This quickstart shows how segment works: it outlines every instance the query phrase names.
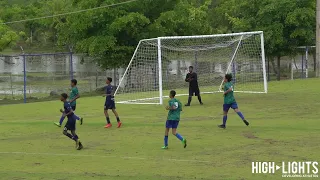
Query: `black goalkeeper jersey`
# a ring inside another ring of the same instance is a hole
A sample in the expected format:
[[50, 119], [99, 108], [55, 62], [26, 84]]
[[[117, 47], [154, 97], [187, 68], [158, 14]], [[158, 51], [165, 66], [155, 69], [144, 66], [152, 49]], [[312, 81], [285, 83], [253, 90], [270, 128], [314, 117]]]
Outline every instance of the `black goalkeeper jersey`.
[[186, 76], [186, 77], [185, 81], [188, 82], [189, 82], [189, 89], [191, 89], [195, 90], [199, 88], [198, 86], [197, 75], [195, 72], [191, 72], [193, 73], [188, 73]]

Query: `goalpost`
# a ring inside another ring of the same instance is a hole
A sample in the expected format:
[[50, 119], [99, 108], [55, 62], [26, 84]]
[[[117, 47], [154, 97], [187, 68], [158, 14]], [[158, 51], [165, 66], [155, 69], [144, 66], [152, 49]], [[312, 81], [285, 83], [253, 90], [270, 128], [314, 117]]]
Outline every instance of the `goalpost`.
[[173, 89], [177, 91], [177, 96], [188, 95], [188, 84], [185, 79], [189, 66], [193, 66], [195, 71], [198, 75], [198, 81], [201, 93], [213, 93], [223, 91], [223, 80], [225, 74], [230, 73], [233, 75], [234, 91], [246, 93], [267, 93], [267, 83], [265, 63], [264, 44], [264, 39], [262, 30], [255, 32], [249, 32], [226, 34], [211, 35], [191, 36], [181, 36], [163, 37], [141, 40], [136, 48], [132, 57], [115, 91], [115, 98], [118, 103], [135, 104], [163, 104], [163, 99], [168, 97], [169, 91]]

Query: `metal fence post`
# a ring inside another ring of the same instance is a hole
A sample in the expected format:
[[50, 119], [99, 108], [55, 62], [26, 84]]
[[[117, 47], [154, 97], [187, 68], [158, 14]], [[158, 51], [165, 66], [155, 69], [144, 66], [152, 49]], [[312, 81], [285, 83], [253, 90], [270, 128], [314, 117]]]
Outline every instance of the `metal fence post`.
[[27, 77], [26, 70], [26, 57], [24, 53], [23, 53], [22, 57], [23, 55], [23, 67], [24, 81], [24, 88], [23, 92], [24, 98], [24, 103], [28, 102], [27, 101], [26, 92], [27, 79], [26, 75]]
[[305, 78], [304, 77], [304, 55], [302, 55], [301, 58], [301, 68], [302, 66], [301, 71], [301, 79]]
[[74, 79], [73, 63], [73, 52], [72, 47], [69, 47], [70, 53], [70, 78], [71, 80]]

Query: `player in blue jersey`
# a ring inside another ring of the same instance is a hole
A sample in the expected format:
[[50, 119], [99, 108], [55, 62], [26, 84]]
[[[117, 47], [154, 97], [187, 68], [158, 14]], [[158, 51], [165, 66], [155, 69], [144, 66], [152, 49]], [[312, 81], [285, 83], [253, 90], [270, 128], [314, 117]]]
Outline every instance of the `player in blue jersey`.
[[[62, 93], [60, 99], [63, 102], [64, 106], [64, 110], [62, 109], [59, 110], [63, 113], [63, 116], [68, 118], [68, 120], [64, 128], [63, 133], [65, 135], [76, 142], [76, 146], [77, 150], [81, 150], [83, 147], [82, 143], [80, 142], [79, 138], [76, 133], [76, 116], [73, 111], [71, 106], [70, 102], [67, 101], [68, 96], [66, 93]], [[71, 133], [71, 134], [67, 132], [70, 131]]]
[[[70, 93], [69, 102], [71, 106], [73, 111], [77, 110], [76, 109], [76, 100], [81, 97], [80, 96], [77, 86], [77, 81], [76, 79], [72, 79], [71, 82], [71, 89]], [[56, 126], [61, 127], [62, 124], [65, 118], [64, 115], [62, 115], [59, 122], [54, 123]], [[80, 120], [80, 125], [84, 124], [83, 123], [83, 118], [81, 118], [75, 115], [76, 119], [79, 120]]]
[[247, 126], [249, 126], [249, 122], [246, 120], [245, 119], [243, 115], [238, 108], [238, 106], [234, 97], [233, 90], [233, 85], [231, 81], [232, 81], [232, 75], [230, 74], [226, 74], [224, 80], [224, 95], [223, 114], [223, 124], [218, 126], [220, 128], [221, 128], [225, 129], [226, 127], [227, 115], [230, 108], [234, 109], [234, 110], [239, 116]]
[[111, 86], [112, 78], [110, 77], [108, 77], [106, 81], [107, 86], [105, 86], [105, 94], [102, 96], [106, 96], [106, 98], [104, 106], [104, 112], [107, 122], [105, 128], [109, 128], [112, 127], [112, 124], [111, 124], [108, 112], [109, 108], [113, 112], [117, 120], [118, 125], [116, 126], [119, 128], [121, 127], [122, 123], [120, 120], [119, 116], [116, 110], [114, 96], [113, 97], [114, 90], [112, 84]]

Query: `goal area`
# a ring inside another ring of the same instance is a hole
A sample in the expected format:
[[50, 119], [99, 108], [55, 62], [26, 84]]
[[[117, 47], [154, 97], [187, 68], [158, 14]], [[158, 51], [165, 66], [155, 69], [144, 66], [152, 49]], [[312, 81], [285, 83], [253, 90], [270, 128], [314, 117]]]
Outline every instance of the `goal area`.
[[264, 40], [262, 30], [255, 32], [251, 32], [211, 35], [161, 37], [141, 40], [137, 46], [131, 59], [115, 91], [115, 98], [118, 103], [137, 104], [163, 104], [163, 100], [168, 97], [170, 90], [176, 90], [178, 96], [188, 95], [189, 84], [185, 80], [189, 65], [193, 66], [198, 78], [199, 87], [201, 93], [214, 93], [223, 91], [223, 81], [225, 74], [231, 73], [233, 77], [234, 92], [251, 93], [267, 93], [267, 85], [264, 48]]

